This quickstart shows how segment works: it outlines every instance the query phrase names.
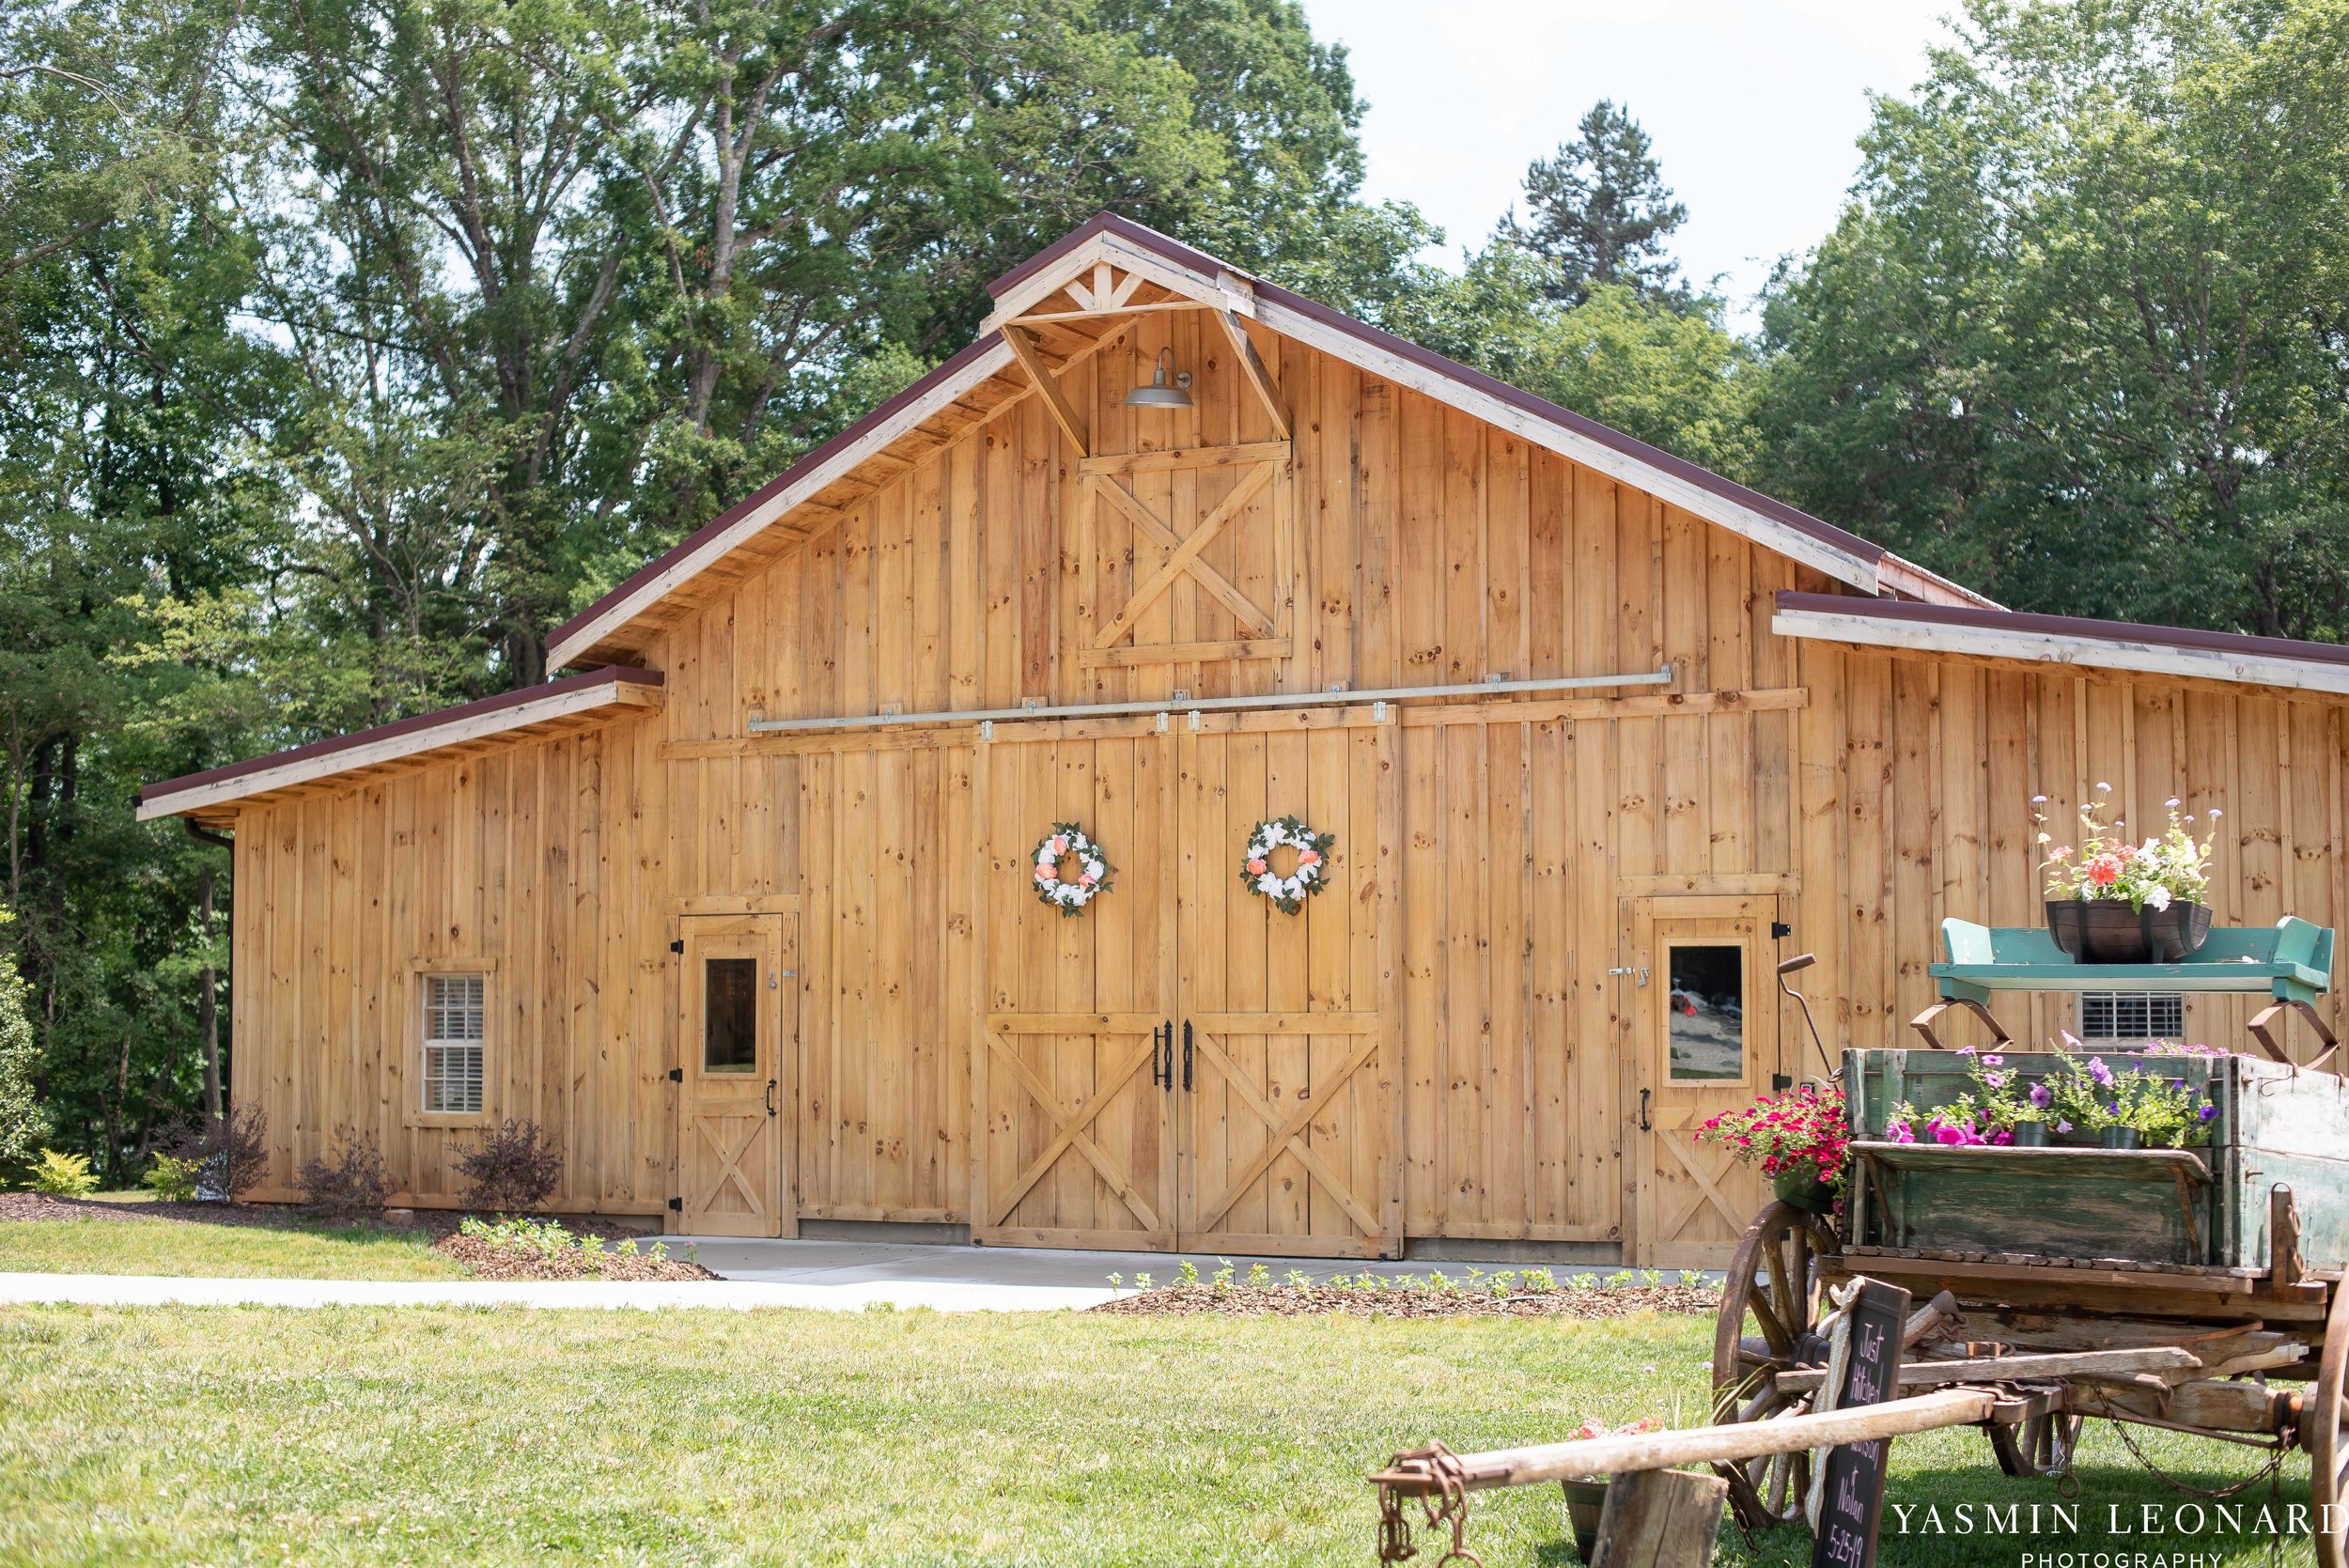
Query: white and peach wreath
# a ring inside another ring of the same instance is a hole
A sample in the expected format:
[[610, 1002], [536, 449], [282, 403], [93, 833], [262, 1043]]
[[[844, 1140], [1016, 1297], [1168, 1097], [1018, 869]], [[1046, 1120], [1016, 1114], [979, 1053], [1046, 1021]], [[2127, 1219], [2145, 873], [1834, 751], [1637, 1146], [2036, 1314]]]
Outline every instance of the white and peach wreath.
[[[1099, 846], [1074, 823], [1057, 823], [1035, 848], [1034, 877], [1039, 900], [1058, 908], [1064, 915], [1076, 915], [1099, 893], [1112, 887], [1112, 872]], [[1064, 880], [1059, 867], [1065, 859], [1074, 859], [1076, 875]]]
[[[1335, 835], [1316, 831], [1293, 815], [1257, 823], [1247, 841], [1240, 876], [1241, 884], [1289, 915], [1299, 912], [1306, 899], [1323, 891], [1326, 864], [1336, 842]], [[1273, 851], [1284, 846], [1297, 850], [1295, 867], [1286, 877], [1274, 872], [1269, 864]]]

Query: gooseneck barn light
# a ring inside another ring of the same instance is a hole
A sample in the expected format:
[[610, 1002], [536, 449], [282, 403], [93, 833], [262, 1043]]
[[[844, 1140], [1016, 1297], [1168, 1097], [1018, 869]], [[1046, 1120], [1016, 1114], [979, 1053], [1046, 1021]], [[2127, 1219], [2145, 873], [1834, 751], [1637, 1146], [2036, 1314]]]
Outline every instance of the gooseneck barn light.
[[1135, 387], [1124, 400], [1128, 407], [1172, 410], [1191, 408], [1193, 401], [1187, 389], [1191, 384], [1192, 377], [1189, 371], [1174, 372], [1171, 385], [1168, 374], [1172, 365], [1172, 349], [1166, 348], [1160, 350], [1150, 383]]

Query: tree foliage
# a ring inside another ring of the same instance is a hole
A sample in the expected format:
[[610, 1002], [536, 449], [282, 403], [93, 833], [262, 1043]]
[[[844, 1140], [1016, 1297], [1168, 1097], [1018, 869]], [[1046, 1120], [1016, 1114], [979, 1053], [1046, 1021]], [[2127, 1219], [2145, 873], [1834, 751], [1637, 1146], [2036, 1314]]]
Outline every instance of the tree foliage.
[[2343, 403], [2349, 299], [2341, 176], [2349, 134], [2349, 9], [2337, 0], [2284, 4], [2159, 0], [2027, 7], [1976, 0], [1959, 44], [1936, 52], [1928, 79], [1910, 98], [1878, 100], [1855, 201], [1819, 249], [1782, 275], [1766, 303], [1767, 382], [1754, 400], [1766, 485], [2017, 606], [2335, 640], [2349, 630], [2349, 403]]

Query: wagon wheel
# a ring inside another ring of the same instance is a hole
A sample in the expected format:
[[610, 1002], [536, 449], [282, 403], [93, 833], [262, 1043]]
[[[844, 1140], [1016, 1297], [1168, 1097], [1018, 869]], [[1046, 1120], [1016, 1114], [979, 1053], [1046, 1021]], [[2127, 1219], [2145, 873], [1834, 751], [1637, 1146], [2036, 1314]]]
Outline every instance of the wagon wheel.
[[2083, 1417], [2060, 1410], [2052, 1414], [2029, 1418], [2017, 1426], [1990, 1426], [1988, 1432], [1996, 1459], [2005, 1475], [2020, 1478], [2062, 1476], [2070, 1471]]
[[[1836, 1249], [1832, 1234], [1820, 1217], [1774, 1202], [1748, 1228], [1726, 1270], [1712, 1359], [1716, 1424], [1766, 1420], [1795, 1410], [1798, 1398], [1779, 1392], [1775, 1373], [1794, 1366], [1797, 1341], [1814, 1330], [1820, 1314], [1816, 1258]], [[1716, 1465], [1730, 1484], [1731, 1503], [1744, 1528], [1759, 1530], [1801, 1517], [1811, 1481], [1808, 1451]], [[1757, 1336], [1745, 1333], [1749, 1313], [1762, 1332]]]
[[2310, 1512], [2315, 1524], [2315, 1559], [2319, 1568], [2349, 1568], [2349, 1431], [2343, 1430], [2349, 1416], [2349, 1290], [2336, 1282], [2320, 1356], [2319, 1374], [2301, 1414], [2302, 1439], [2310, 1453]]

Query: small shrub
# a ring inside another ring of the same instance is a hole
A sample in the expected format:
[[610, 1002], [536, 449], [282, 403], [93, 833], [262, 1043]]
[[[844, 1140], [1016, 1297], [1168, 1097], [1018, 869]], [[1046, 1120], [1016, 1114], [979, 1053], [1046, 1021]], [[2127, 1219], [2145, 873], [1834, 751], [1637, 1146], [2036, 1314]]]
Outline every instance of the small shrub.
[[1619, 1289], [1627, 1287], [1634, 1282], [1635, 1277], [1631, 1270], [1623, 1269], [1609, 1276], [1605, 1283], [1610, 1288]]
[[1311, 1277], [1299, 1268], [1292, 1267], [1284, 1275], [1283, 1281], [1289, 1288], [1301, 1290], [1309, 1288], [1312, 1283]]
[[345, 1220], [381, 1216], [393, 1189], [380, 1150], [371, 1139], [348, 1143], [334, 1160], [315, 1156], [299, 1171], [296, 1181], [307, 1207], [324, 1218]]
[[1530, 1268], [1524, 1271], [1524, 1281], [1529, 1290], [1542, 1292], [1553, 1292], [1558, 1288], [1553, 1271], [1548, 1268]]
[[162, 1201], [175, 1203], [193, 1202], [196, 1197], [202, 1165], [199, 1160], [167, 1154], [158, 1154], [143, 1179], [143, 1185], [153, 1190]]
[[1644, 1268], [1640, 1273], [1640, 1281], [1641, 1285], [1652, 1289], [1660, 1286], [1663, 1277], [1660, 1271], [1654, 1268]]
[[1572, 1277], [1569, 1281], [1570, 1288], [1577, 1290], [1586, 1290], [1595, 1288], [1599, 1282], [1598, 1278], [1595, 1273], [1584, 1272]]
[[1271, 1277], [1268, 1266], [1259, 1262], [1252, 1265], [1246, 1277], [1246, 1283], [1252, 1287], [1264, 1287], [1270, 1283]]
[[1152, 1274], [1145, 1272], [1138, 1272], [1134, 1279], [1137, 1290], [1146, 1292], [1154, 1288], [1154, 1280]]
[[1235, 1265], [1229, 1258], [1222, 1258], [1218, 1260], [1222, 1265], [1211, 1275], [1214, 1289], [1220, 1293], [1226, 1292], [1230, 1289], [1235, 1274]]
[[1195, 1285], [1199, 1280], [1199, 1272], [1194, 1263], [1188, 1259], [1184, 1259], [1179, 1262], [1177, 1272], [1177, 1283], [1181, 1285]]
[[1697, 1287], [1704, 1283], [1704, 1274], [1702, 1270], [1685, 1268], [1679, 1271], [1679, 1282], [1686, 1287]]
[[452, 1143], [461, 1153], [453, 1167], [466, 1184], [462, 1198], [471, 1208], [489, 1213], [514, 1215], [538, 1212], [558, 1188], [564, 1161], [536, 1122], [508, 1120], [485, 1135], [469, 1152]]
[[218, 1121], [198, 1120], [169, 1143], [164, 1152], [176, 1157], [193, 1161], [197, 1169], [198, 1197], [212, 1194], [235, 1200], [264, 1182], [270, 1164], [266, 1115], [258, 1106], [247, 1106]]
[[68, 1154], [45, 1148], [28, 1176], [32, 1191], [54, 1197], [83, 1197], [94, 1192], [98, 1186], [98, 1177], [91, 1172], [87, 1156]]

